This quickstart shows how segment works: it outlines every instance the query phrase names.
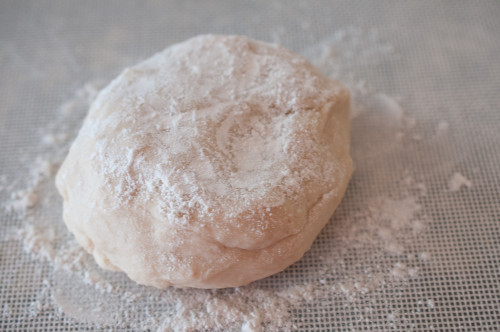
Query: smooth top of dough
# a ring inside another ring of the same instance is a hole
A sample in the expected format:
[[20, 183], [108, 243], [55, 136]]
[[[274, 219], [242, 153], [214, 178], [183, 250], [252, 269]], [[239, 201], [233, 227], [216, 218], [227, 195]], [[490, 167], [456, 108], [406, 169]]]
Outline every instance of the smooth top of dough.
[[[205, 287], [238, 286], [227, 281], [227, 285], [213, 282], [213, 277], [233, 270], [232, 266], [251, 254], [256, 270], [269, 269], [258, 262], [264, 251], [290, 237], [299, 235], [310, 221], [310, 211], [327, 193], [342, 196], [352, 171], [349, 149], [348, 91], [337, 82], [327, 79], [307, 61], [283, 47], [237, 36], [203, 35], [170, 47], [138, 65], [127, 69], [98, 95], [57, 177], [57, 186], [64, 199], [64, 220], [80, 243], [95, 256], [98, 263], [105, 268], [123, 271], [140, 283], [162, 287], [170, 285]], [[299, 257], [307, 249], [299, 242]], [[275, 272], [267, 270], [260, 273], [263, 277]]]

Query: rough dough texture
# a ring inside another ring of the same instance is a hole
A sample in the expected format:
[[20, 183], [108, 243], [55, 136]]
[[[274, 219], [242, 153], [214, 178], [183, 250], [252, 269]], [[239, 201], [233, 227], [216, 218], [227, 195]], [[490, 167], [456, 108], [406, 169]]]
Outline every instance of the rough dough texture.
[[64, 220], [78, 241], [104, 269], [122, 271], [138, 283], [162, 288], [173, 285], [184, 287], [215, 288], [238, 286], [277, 273], [302, 257], [333, 213], [342, 198], [352, 173], [352, 162], [349, 153], [349, 92], [337, 82], [327, 78], [303, 58], [280, 46], [257, 41], [245, 37], [204, 35], [170, 47], [124, 72], [101, 91], [91, 108], [78, 135], [57, 175], [56, 185], [64, 200]]

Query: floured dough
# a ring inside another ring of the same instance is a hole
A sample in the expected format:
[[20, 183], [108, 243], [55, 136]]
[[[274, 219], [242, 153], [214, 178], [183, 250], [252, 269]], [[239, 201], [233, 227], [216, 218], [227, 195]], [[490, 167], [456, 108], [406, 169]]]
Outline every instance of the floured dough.
[[57, 175], [57, 187], [64, 200], [64, 220], [80, 244], [93, 255], [101, 268], [123, 272], [139, 283], [161, 288], [173, 285], [184, 287], [217, 288], [243, 285], [278, 272], [299, 259], [309, 248], [340, 202], [352, 173], [352, 163], [349, 153], [349, 93], [342, 85], [325, 77], [307, 61], [283, 47], [253, 40], [245, 37], [204, 35], [170, 47], [124, 72], [101, 91], [91, 108], [75, 142]]

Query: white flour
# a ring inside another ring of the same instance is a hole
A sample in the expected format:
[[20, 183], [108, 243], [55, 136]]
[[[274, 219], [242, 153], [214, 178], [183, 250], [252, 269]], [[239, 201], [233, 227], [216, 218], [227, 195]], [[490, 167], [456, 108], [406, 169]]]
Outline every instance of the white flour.
[[457, 172], [453, 174], [448, 183], [448, 189], [450, 192], [454, 192], [458, 191], [463, 187], [471, 188], [472, 186], [472, 182], [465, 177], [461, 174], [461, 173]]
[[436, 127], [436, 137], [440, 138], [446, 135], [446, 134], [449, 130], [449, 123], [443, 120], [441, 120]]
[[[90, 103], [94, 99], [101, 84], [92, 83], [87, 85], [60, 108], [60, 117], [43, 137], [43, 143], [51, 149], [35, 163], [26, 189], [14, 192], [6, 209], [22, 216], [26, 221], [25, 226], [14, 235], [22, 239], [26, 251], [31, 253], [35, 259], [49, 261], [55, 271], [29, 309], [29, 315], [40, 315], [54, 307], [58, 308], [59, 319], [94, 323], [97, 327], [118, 326], [157, 331], [237, 330], [248, 331], [296, 330], [314, 309], [313, 304], [332, 297], [344, 302], [345, 307], [356, 313], [355, 321], [371, 323], [376, 322], [371, 304], [375, 303], [378, 294], [401, 289], [419, 278], [421, 267], [432, 262], [430, 253], [415, 251], [414, 244], [423, 240], [428, 222], [422, 202], [428, 189], [425, 183], [415, 180], [418, 176], [407, 171], [401, 179], [388, 174], [387, 181], [392, 190], [383, 195], [364, 196], [363, 192], [369, 192], [370, 184], [361, 178], [354, 179], [352, 193], [347, 195], [344, 203], [356, 206], [357, 214], [343, 214], [342, 205], [317, 241], [330, 241], [321, 252], [317, 244], [303, 257], [305, 262], [318, 261], [317, 265], [304, 266], [296, 264], [272, 279], [275, 283], [256, 282], [244, 287], [218, 290], [176, 289], [159, 290], [137, 285], [121, 274], [100, 270], [89, 254], [82, 250], [64, 227], [60, 215], [40, 216], [35, 212], [49, 205], [55, 207], [61, 204], [58, 198], [44, 199], [54, 194], [53, 175], [66, 152]], [[414, 132], [417, 121], [406, 114], [395, 98], [377, 92], [362, 79], [358, 79], [353, 73], [354, 66], [375, 64], [393, 52], [392, 47], [379, 41], [375, 32], [349, 28], [337, 32], [330, 38], [308, 49], [304, 54], [327, 75], [340, 80], [350, 88], [353, 94], [353, 138], [356, 133], [356, 124], [367, 120], [372, 110], [382, 111], [387, 120], [388, 131], [394, 132], [388, 144], [382, 144], [371, 154], [360, 153], [366, 149], [373, 149], [370, 141], [353, 145], [356, 166], [361, 177], [367, 176], [365, 170], [373, 162], [376, 155], [383, 156], [403, 149], [403, 138]], [[471, 185], [467, 179], [453, 176], [449, 190]], [[398, 326], [398, 310], [388, 310], [388, 316], [394, 327]], [[279, 283], [280, 278], [293, 280], [298, 265], [304, 276], [292, 283], [287, 282]], [[393, 258], [392, 264], [378, 265], [378, 258], [387, 255]], [[9, 307], [3, 306], [3, 315], [8, 317]], [[428, 307], [434, 308], [434, 301], [427, 300]], [[366, 265], [358, 263], [367, 261], [374, 263]], [[362, 257], [358, 262], [353, 254]], [[437, 128], [438, 133], [447, 130]]]

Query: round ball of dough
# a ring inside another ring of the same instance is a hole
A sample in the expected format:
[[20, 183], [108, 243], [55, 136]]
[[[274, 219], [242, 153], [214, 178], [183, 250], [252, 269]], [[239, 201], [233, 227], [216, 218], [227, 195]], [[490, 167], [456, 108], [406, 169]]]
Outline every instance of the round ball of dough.
[[279, 272], [302, 257], [339, 204], [352, 174], [352, 162], [349, 152], [349, 93], [341, 84], [325, 77], [305, 59], [282, 47], [238, 36], [203, 35], [172, 46], [137, 65], [127, 69], [98, 94], [77, 137], [57, 175], [56, 185], [64, 200], [64, 221], [77, 240], [104, 269], [124, 272], [136, 282], [161, 288], [173, 285], [182, 287], [215, 288], [239, 286]]

